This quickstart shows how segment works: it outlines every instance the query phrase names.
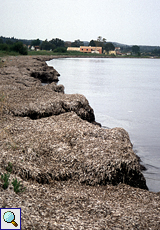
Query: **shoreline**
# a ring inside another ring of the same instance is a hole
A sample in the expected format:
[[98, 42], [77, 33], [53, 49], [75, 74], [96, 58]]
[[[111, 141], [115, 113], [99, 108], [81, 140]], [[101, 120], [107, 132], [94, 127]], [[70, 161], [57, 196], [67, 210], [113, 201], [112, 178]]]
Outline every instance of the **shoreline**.
[[[64, 86], [55, 84], [60, 74], [55, 70], [47, 66], [48, 57], [36, 57], [9, 57], [4, 64], [3, 68], [0, 68], [0, 89], [4, 98], [1, 111], [1, 128], [3, 136], [0, 147], [1, 153], [0, 161], [1, 173], [5, 174], [9, 161], [13, 165], [11, 177], [16, 178], [22, 182], [26, 189], [23, 193], [15, 194], [11, 185], [7, 190], [2, 190], [2, 180], [0, 186], [1, 199], [0, 204], [2, 207], [11, 208], [13, 199], [15, 207], [21, 207], [23, 211], [22, 216], [22, 223], [23, 229], [40, 228], [40, 219], [43, 229], [55, 228], [64, 229], [78, 228], [91, 229], [100, 229], [104, 228], [113, 229], [117, 228], [126, 229], [132, 229], [135, 225], [142, 229], [158, 229], [160, 226], [160, 193], [155, 193], [147, 191], [147, 187], [136, 155], [133, 151], [133, 147], [128, 134], [123, 128], [117, 128], [106, 130], [92, 123], [95, 122], [94, 113], [87, 100], [83, 95], [76, 94], [70, 95], [64, 94]], [[40, 83], [46, 79], [50, 84], [44, 86]], [[31, 221], [30, 215], [34, 216], [34, 221]]]
[[[87, 55], [71, 55], [59, 54], [61, 55], [41, 55], [43, 58], [43, 56], [47, 57], [47, 56], [49, 57], [49, 60], [51, 60], [55, 58], [55, 59], [60, 58], [122, 58], [122, 59], [126, 58], [133, 59], [131, 58], [136, 59], [134, 58], [139, 59], [160, 59], [160, 57], [156, 57], [150, 56], [152, 57], [146, 56], [139, 56], [141, 57], [137, 56], [111, 56], [107, 55], [109, 56], [105, 55], [107, 56], [95, 55], [96, 56], [92, 55], [94, 56], [89, 55], [85, 54]], [[38, 54], [36, 55], [32, 55], [36, 57], [36, 56], [40, 56]], [[50, 58], [51, 56], [53, 58], [51, 59]]]
[[[41, 54], [37, 53], [39, 52], [38, 50], [36, 54], [34, 54], [30, 53], [24, 57], [31, 57], [36, 58], [36, 57], [40, 59], [41, 60], [48, 60], [48, 61], [53, 59], [62, 58], [120, 58], [125, 59], [123, 58], [136, 59], [160, 59], [160, 57], [156, 56], [125, 56], [121, 56], [103, 55], [95, 55], [79, 54], [53, 54], [47, 53], [49, 54]], [[0, 56], [0, 62], [6, 62], [4, 61], [8, 58], [6, 57], [11, 57], [11, 56], [7, 54], [8, 55]], [[22, 55], [18, 55], [17, 57], [23, 56]], [[12, 56], [15, 57], [17, 56]]]

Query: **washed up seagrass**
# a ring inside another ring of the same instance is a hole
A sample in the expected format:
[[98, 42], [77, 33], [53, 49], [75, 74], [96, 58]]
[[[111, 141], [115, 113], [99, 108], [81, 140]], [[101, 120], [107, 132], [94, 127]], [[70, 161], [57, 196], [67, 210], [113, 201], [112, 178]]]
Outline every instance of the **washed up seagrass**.
[[[105, 129], [101, 127], [95, 121], [94, 112], [86, 98], [82, 95], [76, 94], [70, 95], [64, 94], [64, 86], [55, 84], [60, 74], [52, 68], [48, 67], [44, 61], [48, 60], [48, 57], [40, 57], [8, 57], [0, 71], [0, 86], [1, 98], [0, 117], [1, 121], [0, 126], [1, 133], [0, 146], [0, 171], [2, 175], [7, 172], [8, 165], [13, 165], [10, 174], [11, 181], [15, 178], [23, 184], [25, 191], [15, 194], [11, 183], [5, 191], [1, 180], [0, 185], [0, 207], [13, 208], [13, 199], [14, 201], [14, 207], [22, 207], [22, 229], [160, 229], [160, 194], [147, 191], [146, 182], [141, 170], [139, 159], [133, 151], [133, 147], [128, 134], [123, 128]], [[51, 83], [47, 85], [42, 85], [42, 82]]]

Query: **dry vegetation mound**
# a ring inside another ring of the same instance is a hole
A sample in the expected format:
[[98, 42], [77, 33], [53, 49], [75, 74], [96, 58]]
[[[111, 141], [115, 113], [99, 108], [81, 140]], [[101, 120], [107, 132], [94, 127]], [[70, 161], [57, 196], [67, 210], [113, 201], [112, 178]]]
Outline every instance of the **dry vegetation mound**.
[[146, 181], [141, 171], [138, 158], [133, 151], [131, 142], [127, 133], [123, 128], [104, 129], [97, 125], [93, 124], [95, 121], [94, 113], [87, 100], [83, 95], [68, 95], [64, 94], [64, 87], [53, 82], [48, 85], [42, 86], [42, 80], [41, 76], [46, 72], [45, 76], [48, 82], [53, 81], [57, 81], [59, 74], [54, 69], [48, 68], [44, 62], [48, 57], [9, 57], [4, 64], [0, 74], [0, 88], [1, 92], [0, 103], [0, 129], [1, 133], [0, 146], [0, 168], [2, 176], [10, 170], [10, 178], [18, 178], [26, 188], [25, 191], [15, 194], [11, 182], [6, 190], [3, 189], [3, 181], [0, 182], [0, 191], [1, 195], [0, 206], [10, 208], [16, 207], [22, 207], [22, 229], [143, 229], [160, 229], [160, 197], [158, 193], [156, 194], [147, 191]]

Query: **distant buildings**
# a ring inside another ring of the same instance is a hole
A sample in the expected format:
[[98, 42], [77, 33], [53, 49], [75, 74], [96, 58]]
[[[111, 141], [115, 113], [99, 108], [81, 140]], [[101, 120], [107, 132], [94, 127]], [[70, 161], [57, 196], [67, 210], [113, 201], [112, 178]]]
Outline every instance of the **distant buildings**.
[[80, 47], [69, 47], [68, 46], [67, 51], [80, 51]]
[[29, 49], [33, 51], [40, 51], [40, 46], [34, 46], [28, 45], [28, 49]]
[[116, 57], [116, 53], [117, 54], [115, 50], [111, 50], [107, 53], [110, 55], [115, 55]]
[[119, 47], [115, 47], [116, 56], [117, 55], [122, 55], [121, 50], [121, 48]]
[[[78, 51], [84, 53], [94, 53], [101, 54], [103, 53], [107, 55], [122, 55], [121, 50], [121, 48], [119, 47], [115, 47], [115, 50], [111, 50], [107, 52], [104, 50], [103, 52], [102, 47], [85, 46], [79, 46], [81, 47], [69, 47], [68, 46], [67, 51]], [[129, 51], [127, 54], [124, 55], [130, 55]]]
[[79, 51], [83, 53], [97, 53], [102, 54], [102, 47], [98, 47], [86, 46], [81, 46], [79, 47], [69, 47], [68, 46], [67, 51]]
[[80, 52], [87, 53], [97, 53], [102, 54], [102, 47], [98, 47], [86, 46], [80, 46]]

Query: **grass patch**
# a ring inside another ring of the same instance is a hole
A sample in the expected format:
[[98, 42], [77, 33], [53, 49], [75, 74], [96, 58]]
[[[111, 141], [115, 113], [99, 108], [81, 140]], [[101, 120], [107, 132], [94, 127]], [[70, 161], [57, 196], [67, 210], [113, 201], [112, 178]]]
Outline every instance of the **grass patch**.
[[39, 50], [41, 51], [28, 51], [28, 55], [30, 56], [35, 55], [48, 55], [59, 56], [63, 55], [68, 56], [85, 56], [83, 57], [88, 56], [86, 57], [90, 56], [93, 57], [97, 56], [95, 57], [107, 56], [103, 54], [89, 53], [83, 53], [78, 51], [74, 51], [58, 52], [49, 51], [43, 50]]
[[8, 166], [6, 167], [6, 171], [11, 172], [12, 172], [12, 163], [10, 162], [8, 162]]
[[39, 55], [52, 55], [56, 54], [52, 51], [41, 50], [39, 51], [28, 51], [28, 55], [30, 56]]
[[80, 56], [92, 56], [90, 57], [94, 56], [93, 57], [95, 56], [100, 57], [98, 56], [103, 56], [103, 57], [107, 55], [103, 54], [91, 53], [85, 53], [77, 51], [67, 51], [67, 55], [71, 55], [75, 56], [73, 55]]
[[20, 181], [18, 182], [17, 178], [15, 179], [13, 179], [12, 183], [14, 190], [15, 193], [19, 193], [24, 191], [26, 188], [24, 187], [23, 186]]
[[4, 176], [2, 173], [1, 178], [1, 179], [3, 182], [3, 187], [2, 185], [3, 189], [7, 189], [9, 185], [9, 180], [10, 174], [8, 173], [6, 174], [5, 172]]
[[4, 51], [0, 50], [0, 57], [9, 56], [16, 56], [21, 55], [17, 52], [13, 51]]
[[[24, 191], [26, 188], [27, 187], [23, 187], [23, 184], [22, 186], [21, 181], [18, 181], [16, 177], [15, 180], [14, 178], [12, 182], [13, 188], [15, 193], [19, 193]], [[9, 179], [10, 175], [10, 173], [3, 173], [5, 174], [1, 174], [1, 179], [3, 182], [3, 189], [7, 189], [9, 185], [10, 181]]]

